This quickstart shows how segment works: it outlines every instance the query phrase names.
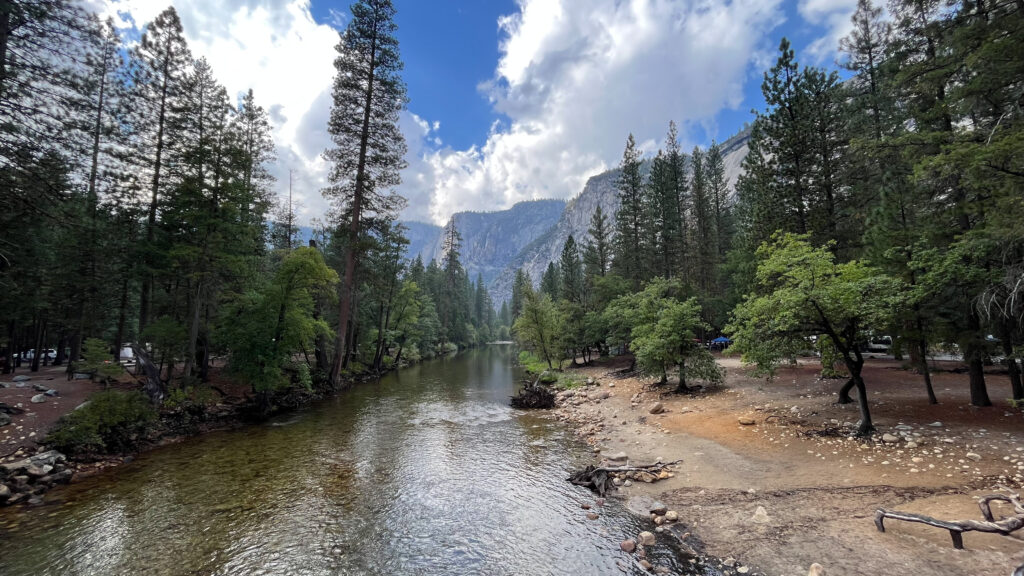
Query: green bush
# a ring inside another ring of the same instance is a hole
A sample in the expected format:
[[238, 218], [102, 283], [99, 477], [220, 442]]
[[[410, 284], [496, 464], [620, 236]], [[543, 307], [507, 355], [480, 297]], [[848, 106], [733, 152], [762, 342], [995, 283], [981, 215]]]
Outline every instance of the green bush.
[[157, 419], [157, 412], [141, 392], [101, 391], [91, 396], [87, 404], [61, 418], [45, 439], [47, 446], [69, 455], [121, 453], [135, 448], [140, 438], [151, 430]]

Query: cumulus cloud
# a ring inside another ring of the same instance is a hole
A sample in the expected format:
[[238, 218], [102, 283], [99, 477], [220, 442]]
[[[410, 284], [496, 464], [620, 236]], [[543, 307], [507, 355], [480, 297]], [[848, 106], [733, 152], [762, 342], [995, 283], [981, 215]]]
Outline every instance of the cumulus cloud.
[[[233, 95], [239, 96], [253, 88], [257, 103], [269, 111], [278, 160], [269, 168], [277, 179], [276, 190], [280, 196], [287, 195], [290, 169], [294, 174], [294, 195], [303, 207], [302, 221], [323, 215], [327, 205], [320, 194], [327, 168], [320, 155], [330, 142], [325, 128], [330, 106], [330, 87], [334, 72], [333, 61], [339, 33], [329, 26], [315, 22], [310, 12], [308, 0], [172, 0], [181, 19], [185, 35], [194, 55], [206, 57], [217, 77]], [[121, 27], [138, 31], [160, 13], [167, 5], [151, 0], [95, 0], [101, 2], [101, 11], [116, 18]]]
[[672, 119], [681, 125], [687, 145], [696, 131], [714, 130], [713, 119], [721, 109], [741, 106], [744, 84], [751, 72], [750, 63], [765, 46], [766, 36], [782, 19], [777, 0], [519, 0], [519, 12], [500, 19], [501, 54], [494, 76], [479, 87], [505, 121], [494, 123], [484, 145], [466, 150], [440, 149], [421, 157], [417, 170], [434, 189], [429, 213], [439, 223], [455, 210], [504, 208], [520, 200], [571, 196], [579, 192], [588, 177], [617, 163], [627, 135], [630, 131], [648, 149], [656, 148]]
[[800, 0], [798, 7], [798, 12], [805, 21], [816, 26], [823, 27], [827, 33], [813, 41], [806, 49], [806, 53], [810, 55], [817, 63], [821, 63], [835, 55], [838, 49], [840, 39], [848, 35], [852, 29], [851, 18], [857, 6], [857, 0]]
[[[480, 96], [489, 100], [497, 117], [481, 145], [459, 150], [444, 145], [443, 126], [410, 110], [402, 115], [401, 125], [409, 145], [408, 164], [398, 191], [410, 200], [403, 218], [444, 222], [454, 211], [502, 209], [524, 199], [569, 197], [579, 192], [588, 177], [617, 163], [629, 132], [650, 152], [660, 144], [670, 119], [679, 122], [685, 146], [715, 135], [714, 119], [720, 110], [742, 106], [744, 82], [760, 73], [753, 65], [776, 47], [767, 36], [782, 21], [781, 0], [519, 0], [518, 11], [499, 20], [500, 57], [493, 76], [479, 83]], [[287, 194], [289, 168], [295, 171], [295, 195], [304, 205], [303, 221], [322, 215], [328, 206], [320, 194], [327, 168], [319, 154], [331, 144], [326, 132], [337, 30], [312, 18], [308, 0], [172, 0], [182, 19], [186, 36], [196, 56], [205, 56], [231, 93], [240, 95], [252, 87], [258, 102], [271, 112], [278, 159], [273, 167], [279, 194]], [[155, 18], [164, 5], [150, 0], [93, 0], [121, 19], [123, 26], [138, 28]], [[815, 8], [841, 0], [802, 0], [808, 11], [804, 18], [826, 18], [829, 11]], [[336, 14], [331, 23], [341, 25], [344, 15]]]

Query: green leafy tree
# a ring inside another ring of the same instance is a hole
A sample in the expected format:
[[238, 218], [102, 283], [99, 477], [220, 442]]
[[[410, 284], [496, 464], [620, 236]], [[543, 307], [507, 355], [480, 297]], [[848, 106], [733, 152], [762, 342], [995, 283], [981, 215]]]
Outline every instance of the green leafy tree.
[[564, 319], [548, 294], [544, 293], [538, 293], [529, 288], [524, 294], [524, 305], [522, 313], [513, 325], [513, 331], [521, 345], [535, 353], [543, 361], [547, 363], [549, 369], [554, 369], [554, 362], [559, 362], [559, 369], [562, 350], [560, 339]]
[[667, 382], [669, 367], [678, 366], [678, 381], [676, 392], [687, 393], [692, 391], [688, 384], [689, 379], [701, 379], [708, 382], [721, 383], [723, 376], [714, 359], [697, 338], [697, 332], [705, 327], [696, 298], [678, 299], [684, 290], [678, 281], [655, 278], [650, 281], [641, 292], [625, 297], [620, 306], [633, 316], [630, 333], [631, 346], [639, 366], [645, 373], [660, 375], [662, 384]]
[[[771, 362], [809, 336], [827, 335], [850, 375], [849, 386], [856, 387], [861, 416], [858, 432], [865, 435], [873, 430], [865, 383], [862, 376], [864, 361], [860, 348], [871, 328], [888, 325], [903, 297], [903, 283], [858, 260], [838, 264], [830, 246], [814, 248], [806, 235], [779, 234], [758, 250], [757, 283], [754, 290], [734, 311], [733, 321], [727, 329], [735, 341], [734, 348], [743, 354], [746, 361]], [[771, 348], [766, 344], [786, 341], [791, 345]]]
[[329, 293], [338, 283], [337, 274], [326, 265], [320, 252], [310, 247], [300, 247], [288, 254], [282, 262], [269, 285], [259, 292], [250, 292], [226, 308], [220, 323], [220, 338], [230, 348], [229, 363], [231, 371], [248, 384], [258, 396], [264, 409], [269, 409], [271, 393], [289, 385], [293, 380], [292, 375], [308, 374], [308, 364], [305, 370], [299, 370], [295, 356], [312, 348], [317, 335], [330, 331], [328, 323], [314, 316], [314, 296]]

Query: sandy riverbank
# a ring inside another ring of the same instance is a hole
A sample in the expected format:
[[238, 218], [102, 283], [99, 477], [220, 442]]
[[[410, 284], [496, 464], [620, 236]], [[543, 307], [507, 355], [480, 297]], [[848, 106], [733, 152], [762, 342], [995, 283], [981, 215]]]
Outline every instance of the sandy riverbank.
[[[817, 379], [817, 362], [781, 369], [774, 384], [750, 377], [736, 359], [723, 358], [728, 374], [724, 387], [694, 396], [677, 396], [652, 388], [650, 380], [616, 376], [624, 361], [573, 370], [580, 375], [595, 378], [600, 385], [562, 401], [555, 415], [570, 422], [601, 453], [625, 452], [635, 462], [682, 460], [673, 478], [650, 484], [638, 483], [620, 489], [621, 495], [655, 497], [673, 508], [710, 555], [734, 559], [769, 575], [806, 575], [812, 562], [822, 563], [829, 575], [1006, 576], [1024, 562], [1024, 534], [1009, 537], [971, 532], [964, 535], [965, 550], [954, 550], [947, 531], [890, 520], [887, 533], [876, 532], [872, 514], [880, 507], [923, 513], [947, 520], [981, 519], [974, 497], [996, 492], [1000, 485], [1020, 490], [1024, 484], [1024, 416], [1001, 399], [1010, 394], [1006, 375], [990, 375], [989, 389], [996, 406], [982, 409], [969, 406], [966, 375], [945, 371], [934, 376], [939, 406], [928, 406], [919, 376], [903, 370], [892, 360], [870, 360], [864, 371], [878, 434], [873, 442], [830, 435], [818, 436], [814, 433], [857, 421], [857, 406], [834, 404], [841, 381]], [[757, 524], [751, 520], [758, 505], [766, 509], [769, 521]], [[666, 409], [660, 414], [648, 413], [656, 401]]]

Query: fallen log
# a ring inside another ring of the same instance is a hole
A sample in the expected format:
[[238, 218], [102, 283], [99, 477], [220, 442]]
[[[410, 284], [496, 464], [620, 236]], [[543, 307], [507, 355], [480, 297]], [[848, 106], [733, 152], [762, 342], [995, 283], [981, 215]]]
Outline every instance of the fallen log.
[[159, 370], [149, 358], [144, 349], [139, 344], [132, 344], [132, 348], [133, 352], [144, 372], [146, 377], [143, 387], [143, 392], [147, 395], [154, 406], [160, 406], [163, 400], [166, 396], [166, 389], [161, 379]]
[[628, 472], [643, 472], [654, 473], [659, 472], [670, 466], [680, 463], [681, 459], [672, 462], [664, 463], [660, 462], [648, 465], [605, 467], [601, 467], [590, 465], [583, 469], [573, 473], [568, 479], [572, 484], [589, 488], [603, 498], [607, 492], [615, 489], [614, 480], [617, 474]]
[[[898, 520], [923, 524], [948, 530], [955, 549], [964, 549], [962, 533], [970, 531], [975, 531], [1007, 535], [1024, 527], [1024, 506], [1021, 502], [1018, 493], [1008, 495], [989, 495], [977, 502], [985, 521], [968, 520], [958, 521], [944, 521], [926, 515], [878, 509], [875, 514], [875, 524], [878, 531], [885, 532], [884, 520], [888, 518]], [[1001, 501], [1011, 504], [1014, 508], [1015, 514], [995, 521], [991, 509], [992, 501]]]

